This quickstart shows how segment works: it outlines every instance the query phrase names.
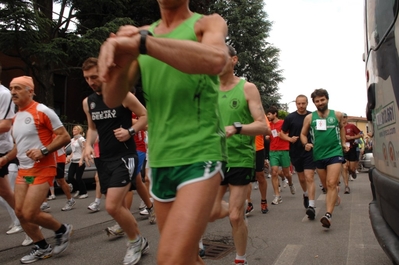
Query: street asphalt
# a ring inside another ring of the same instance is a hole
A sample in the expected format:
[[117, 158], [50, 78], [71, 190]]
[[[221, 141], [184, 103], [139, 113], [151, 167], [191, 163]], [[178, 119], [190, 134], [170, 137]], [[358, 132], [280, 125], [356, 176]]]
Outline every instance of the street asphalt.
[[[248, 217], [249, 234], [248, 238], [247, 257], [249, 265], [282, 265], [301, 264], [356, 265], [360, 264], [369, 265], [385, 265], [392, 264], [379, 245], [373, 234], [368, 215], [368, 205], [372, 198], [367, 173], [360, 173], [355, 181], [350, 182], [351, 194], [343, 194], [343, 187], [341, 183], [341, 204], [335, 208], [330, 229], [323, 228], [319, 220], [325, 212], [325, 196], [318, 187], [319, 181], [316, 174], [316, 219], [312, 221], [307, 218], [302, 201], [302, 195], [296, 174], [293, 178], [296, 189], [296, 195], [291, 194], [288, 187], [282, 190], [283, 203], [278, 205], [271, 205], [273, 196], [270, 179], [268, 179], [268, 192], [267, 197], [270, 211], [266, 214], [260, 213], [260, 195], [258, 190], [252, 190], [252, 197], [255, 209]], [[90, 190], [88, 199], [78, 199], [74, 210], [62, 213], [61, 209], [66, 201], [65, 195], [58, 193], [56, 200], [49, 201], [51, 208], [50, 213], [61, 222], [74, 224], [74, 231], [69, 248], [61, 255], [38, 261], [37, 264], [78, 265], [92, 264], [101, 265], [121, 264], [126, 250], [126, 237], [115, 238], [109, 238], [103, 230], [108, 226], [112, 226], [114, 222], [104, 209], [104, 199], [102, 203], [100, 212], [90, 213], [87, 207], [94, 199], [94, 190]], [[205, 264], [213, 265], [220, 264], [228, 265], [234, 263], [235, 254], [229, 220], [226, 218], [209, 224], [204, 235], [204, 242], [209, 245], [204, 260]], [[22, 247], [21, 243], [25, 237], [24, 233], [9, 235], [5, 233], [11, 222], [6, 209], [0, 208], [0, 264], [4, 265], [13, 264], [19, 264], [19, 259], [30, 251], [31, 247]], [[156, 225], [151, 225], [145, 217], [140, 216], [138, 211], [139, 197], [135, 194], [132, 208], [132, 212], [138, 221], [141, 233], [149, 240], [150, 248], [138, 264], [156, 264], [157, 243], [159, 238], [159, 234]], [[43, 229], [43, 233], [50, 243], [54, 242], [53, 232]], [[196, 205], [187, 205], [188, 208]]]

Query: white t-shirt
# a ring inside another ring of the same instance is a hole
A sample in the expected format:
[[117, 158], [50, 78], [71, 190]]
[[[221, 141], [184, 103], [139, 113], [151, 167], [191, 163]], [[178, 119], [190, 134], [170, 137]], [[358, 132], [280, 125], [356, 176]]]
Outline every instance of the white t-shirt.
[[[11, 94], [9, 90], [7, 88], [0, 84], [0, 120], [5, 120], [12, 119], [15, 115], [14, 111], [15, 107], [14, 103], [11, 100]], [[10, 131], [2, 133], [0, 133], [0, 153], [6, 153], [12, 150], [13, 146], [13, 142], [10, 130]]]
[[71, 139], [71, 143], [72, 157], [71, 162], [74, 163], [78, 163], [82, 156], [83, 148], [83, 143], [86, 141], [84, 137], [80, 135], [78, 136], [76, 136]]

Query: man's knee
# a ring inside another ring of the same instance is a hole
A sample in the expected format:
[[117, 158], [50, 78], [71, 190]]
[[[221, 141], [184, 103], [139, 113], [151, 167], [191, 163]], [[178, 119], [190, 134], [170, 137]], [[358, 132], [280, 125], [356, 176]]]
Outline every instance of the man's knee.
[[233, 208], [235, 209], [230, 210], [229, 215], [230, 223], [231, 221], [232, 226], [237, 226], [242, 222], [244, 222], [244, 209], [237, 208]]

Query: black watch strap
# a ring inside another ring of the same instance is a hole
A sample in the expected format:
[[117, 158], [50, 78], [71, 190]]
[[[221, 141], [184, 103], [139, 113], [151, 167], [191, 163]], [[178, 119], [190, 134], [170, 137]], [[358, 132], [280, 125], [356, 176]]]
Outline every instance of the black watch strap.
[[147, 30], [141, 30], [139, 31], [140, 37], [140, 43], [139, 50], [140, 54], [147, 54], [146, 41], [148, 35], [152, 36], [152, 33]]
[[133, 128], [129, 128], [128, 131], [130, 135], [130, 136], [134, 136], [136, 132], [135, 131]]
[[46, 147], [42, 147], [40, 150], [43, 156], [44, 154], [44, 156], [48, 155], [49, 152], [47, 148]]

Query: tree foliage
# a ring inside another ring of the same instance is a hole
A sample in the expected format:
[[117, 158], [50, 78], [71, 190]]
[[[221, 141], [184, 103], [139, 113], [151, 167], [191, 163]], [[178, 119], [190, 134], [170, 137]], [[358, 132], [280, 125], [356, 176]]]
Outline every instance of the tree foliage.
[[283, 81], [282, 72], [278, 67], [279, 54], [279, 50], [267, 42], [272, 24], [267, 18], [267, 14], [264, 10], [264, 5], [263, 0], [217, 0], [211, 5], [210, 10], [219, 14], [227, 21], [229, 32], [227, 43], [231, 45], [237, 50], [239, 62], [235, 70], [237, 75], [244, 77], [250, 82], [253, 82], [258, 88], [261, 94], [262, 102], [265, 108], [272, 106], [276, 106], [281, 97], [278, 91], [278, 84]]
[[[0, 0], [0, 52], [8, 56], [21, 58], [29, 69], [28, 73], [34, 76], [40, 88], [39, 100], [51, 106], [54, 88], [53, 75], [58, 74], [68, 75], [73, 69], [80, 68], [81, 63], [89, 56], [97, 56], [102, 42], [108, 37], [110, 32], [116, 32], [121, 25], [131, 24], [136, 25], [146, 25], [160, 18], [159, 6], [156, 0], [98, 0], [94, 2], [86, 0]], [[256, 84], [259, 89], [264, 107], [279, 106], [278, 84], [283, 80], [282, 72], [278, 67], [279, 50], [267, 42], [272, 24], [268, 21], [262, 0], [198, 0], [190, 2], [190, 7], [193, 11], [205, 14], [218, 13], [225, 18], [229, 27], [229, 35], [227, 42], [237, 49], [239, 59], [239, 63], [236, 68], [236, 74]], [[58, 7], [55, 13], [53, 8], [55, 2]]]

